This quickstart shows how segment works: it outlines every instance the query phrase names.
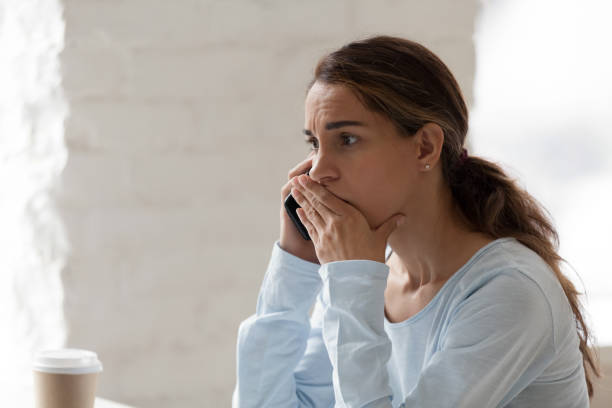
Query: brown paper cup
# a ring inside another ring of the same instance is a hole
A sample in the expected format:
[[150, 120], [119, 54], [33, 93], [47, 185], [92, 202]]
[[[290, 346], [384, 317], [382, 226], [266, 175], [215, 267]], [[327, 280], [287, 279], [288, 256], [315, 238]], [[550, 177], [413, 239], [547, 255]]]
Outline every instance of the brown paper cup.
[[33, 366], [35, 399], [35, 408], [94, 408], [98, 373], [102, 371], [102, 366], [97, 357], [96, 353], [90, 351], [77, 349], [61, 349], [57, 350], [48, 350], [37, 353]]

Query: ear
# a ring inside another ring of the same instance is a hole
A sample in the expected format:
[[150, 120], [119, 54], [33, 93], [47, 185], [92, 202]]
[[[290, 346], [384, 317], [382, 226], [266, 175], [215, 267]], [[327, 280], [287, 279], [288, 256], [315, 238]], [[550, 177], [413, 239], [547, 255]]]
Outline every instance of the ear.
[[415, 136], [415, 141], [417, 149], [417, 159], [419, 162], [420, 168], [424, 169], [428, 163], [431, 169], [438, 163], [444, 141], [444, 133], [441, 127], [437, 124], [429, 121], [418, 130]]

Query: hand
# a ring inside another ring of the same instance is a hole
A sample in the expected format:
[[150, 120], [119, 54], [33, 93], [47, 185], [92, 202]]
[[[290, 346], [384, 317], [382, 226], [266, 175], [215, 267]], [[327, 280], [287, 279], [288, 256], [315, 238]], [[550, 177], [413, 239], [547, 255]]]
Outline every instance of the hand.
[[335, 261], [359, 259], [364, 260], [370, 260], [385, 263], [385, 252], [388, 238], [395, 229], [406, 217], [401, 214], [395, 214], [377, 228], [371, 229], [364, 215], [353, 206], [345, 202], [305, 174], [294, 178], [291, 193], [302, 208], [297, 210], [298, 216], [307, 229], [314, 245], [317, 257], [321, 264]]
[[280, 245], [282, 249], [300, 258], [310, 262], [319, 264], [313, 242], [304, 239], [299, 232], [284, 207], [284, 201], [290, 193], [292, 181], [296, 176], [306, 173], [312, 166], [312, 157], [310, 156], [288, 172], [288, 182], [281, 188], [280, 223]]

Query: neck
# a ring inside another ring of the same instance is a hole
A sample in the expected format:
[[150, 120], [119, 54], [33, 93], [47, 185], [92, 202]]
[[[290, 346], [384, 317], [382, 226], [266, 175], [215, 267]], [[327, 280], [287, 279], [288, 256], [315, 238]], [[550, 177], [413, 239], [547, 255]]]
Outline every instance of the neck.
[[461, 266], [467, 262], [476, 251], [492, 239], [482, 234], [470, 231], [467, 224], [458, 208], [454, 205], [450, 190], [442, 188], [438, 193], [430, 195], [435, 198], [425, 205], [421, 203], [416, 211], [413, 207], [403, 213], [414, 215], [407, 219], [405, 223], [396, 229], [389, 238], [388, 242], [394, 253], [394, 267], [391, 272], [394, 279], [398, 280], [405, 292], [417, 290], [423, 286], [441, 284], [450, 278]]

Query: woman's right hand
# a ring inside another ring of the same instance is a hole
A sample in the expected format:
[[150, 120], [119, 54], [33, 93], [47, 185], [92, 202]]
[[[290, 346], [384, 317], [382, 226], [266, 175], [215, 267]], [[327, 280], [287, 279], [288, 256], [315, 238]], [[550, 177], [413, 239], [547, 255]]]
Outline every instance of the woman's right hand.
[[292, 179], [297, 176], [306, 173], [312, 166], [312, 156], [301, 162], [288, 173], [288, 181], [281, 189], [280, 229], [280, 245], [282, 249], [300, 258], [310, 262], [320, 264], [316, 254], [314, 245], [311, 240], [305, 240], [300, 234], [287, 212], [284, 206], [284, 201], [291, 192]]

